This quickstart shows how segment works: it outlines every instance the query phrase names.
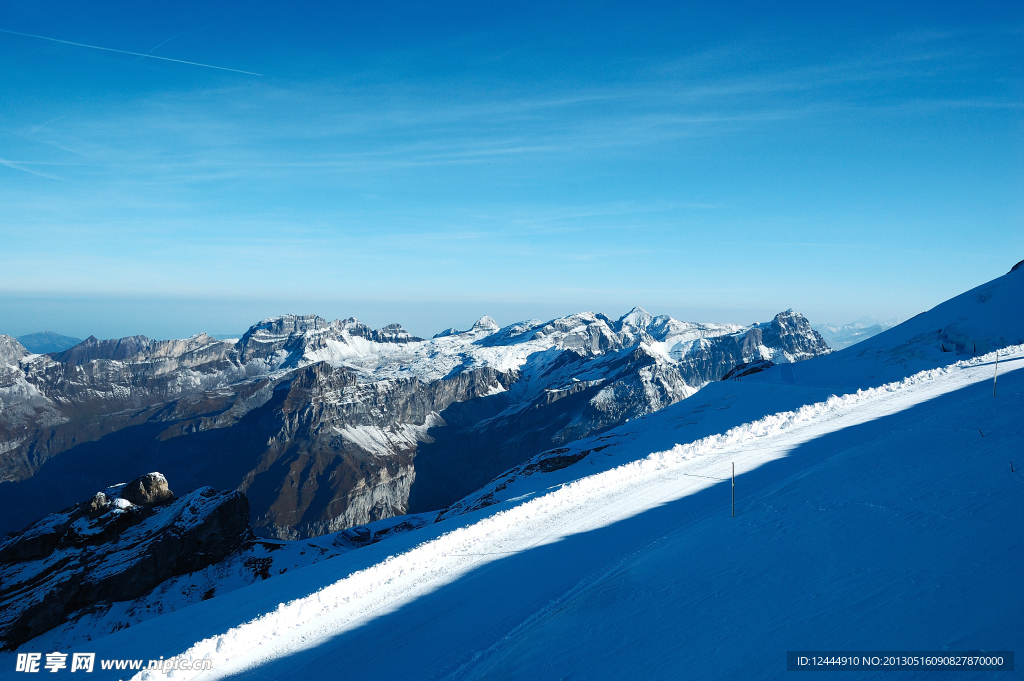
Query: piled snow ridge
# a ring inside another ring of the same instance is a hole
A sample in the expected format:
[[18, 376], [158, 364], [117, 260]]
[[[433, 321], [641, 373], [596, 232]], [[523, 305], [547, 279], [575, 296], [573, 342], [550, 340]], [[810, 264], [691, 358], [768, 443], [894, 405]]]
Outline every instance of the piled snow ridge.
[[[995, 361], [997, 352], [938, 368], [926, 370], [894, 382], [809, 404], [792, 411], [780, 412], [686, 444], [679, 444], [604, 472], [570, 482], [419, 545], [329, 585], [308, 596], [279, 604], [276, 610], [195, 644], [178, 657], [192, 661], [209, 658], [220, 673], [227, 675], [314, 644], [318, 640], [385, 606], [401, 602], [433, 588], [441, 580], [449, 581], [495, 558], [502, 541], [516, 528], [533, 523], [552, 528], [549, 535], [533, 541], [536, 546], [559, 532], [556, 517], [600, 507], [609, 495], [641, 490], [667, 471], [683, 469], [690, 462], [766, 438], [799, 432], [802, 427], [814, 423], [826, 424], [867, 403], [892, 400], [891, 411], [906, 407], [905, 393], [925, 387], [923, 398], [962, 385], [964, 381], [975, 381], [976, 371], [958, 382], [955, 375]], [[1015, 370], [1024, 358], [1024, 344], [1003, 349], [997, 355], [1001, 362], [1012, 361]], [[133, 678], [146, 681], [169, 678], [159, 671], [144, 671]], [[173, 679], [196, 678], [179, 670]]]

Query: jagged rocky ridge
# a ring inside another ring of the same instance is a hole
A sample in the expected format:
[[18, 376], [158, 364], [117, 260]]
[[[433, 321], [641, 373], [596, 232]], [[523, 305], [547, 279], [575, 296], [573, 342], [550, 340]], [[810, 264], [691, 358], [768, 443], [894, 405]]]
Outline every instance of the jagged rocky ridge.
[[828, 352], [828, 346], [801, 315], [788, 310], [767, 323], [749, 326], [694, 324], [651, 315], [638, 308], [617, 320], [589, 312], [545, 322], [527, 321], [501, 328], [486, 316], [467, 331], [448, 330], [429, 340], [415, 338], [395, 324], [376, 331], [353, 319], [330, 321], [314, 316], [282, 316], [257, 323], [238, 341], [220, 341], [204, 334], [183, 340], [155, 341], [139, 336], [105, 342], [92, 338], [59, 354], [31, 355], [10, 337], [0, 337], [0, 517], [10, 531], [87, 495], [110, 479], [125, 479], [159, 468], [183, 486], [243, 490], [249, 498], [256, 532], [271, 538], [309, 537], [408, 512], [443, 508], [536, 453], [597, 433], [679, 401], [745, 361], [795, 362]]
[[163, 475], [152, 472], [129, 483], [110, 487], [79, 504], [41, 519], [17, 533], [10, 533], [0, 544], [0, 650], [10, 649], [103, 603], [122, 601], [138, 598], [169, 578], [195, 572], [221, 561], [245, 543], [255, 540], [249, 528], [249, 508], [245, 496], [238, 491], [222, 492], [205, 487], [175, 499]]

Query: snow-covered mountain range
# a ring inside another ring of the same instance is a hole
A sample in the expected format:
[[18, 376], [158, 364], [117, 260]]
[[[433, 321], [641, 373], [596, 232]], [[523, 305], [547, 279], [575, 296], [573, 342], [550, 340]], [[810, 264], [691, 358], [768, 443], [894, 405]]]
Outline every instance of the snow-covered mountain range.
[[204, 334], [183, 340], [155, 341], [139, 335], [110, 341], [91, 338], [60, 353], [31, 354], [11, 338], [0, 335], [0, 530], [11, 530], [78, 501], [113, 483], [159, 469], [183, 488], [239, 489], [248, 495], [257, 532], [265, 537], [308, 537], [409, 512], [442, 508], [477, 488], [498, 473], [542, 451], [597, 433], [682, 400], [742, 362], [790, 363], [828, 353], [828, 347], [803, 316], [788, 310], [766, 323], [748, 326], [685, 323], [636, 308], [618, 320], [587, 312], [545, 322], [526, 321], [501, 328], [487, 316], [465, 331], [449, 330], [429, 340], [412, 337], [397, 324], [374, 330], [353, 319], [328, 321], [319, 317], [287, 315], [258, 322], [238, 340], [221, 341]]
[[[303, 541], [251, 540], [217, 563], [167, 580], [143, 596], [87, 609], [17, 650], [90, 650], [102, 658], [210, 660], [209, 673], [142, 671], [135, 679], [192, 678], [328, 678], [342, 659], [349, 678], [421, 676], [458, 679], [593, 676], [673, 678], [681, 667], [712, 677], [725, 666], [731, 676], [766, 678], [782, 674], [785, 649], [860, 649], [1013, 650], [1024, 638], [1019, 612], [1024, 602], [1006, 587], [1024, 567], [1021, 539], [1006, 531], [1021, 510], [1019, 448], [1024, 398], [1024, 268], [1010, 272], [854, 347], [797, 364], [750, 359], [759, 370], [705, 386], [695, 397], [531, 456], [445, 508], [370, 522], [369, 547], [341, 532]], [[736, 464], [739, 516], [730, 519], [728, 478]], [[724, 662], [715, 646], [730, 639], [737, 653]], [[14, 653], [0, 657], [0, 676], [13, 665]]]

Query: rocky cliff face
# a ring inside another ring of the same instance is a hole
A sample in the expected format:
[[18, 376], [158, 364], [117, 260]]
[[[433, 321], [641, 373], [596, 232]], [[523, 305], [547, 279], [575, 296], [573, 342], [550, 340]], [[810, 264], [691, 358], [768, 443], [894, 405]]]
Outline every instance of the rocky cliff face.
[[248, 524], [249, 512], [246, 497], [239, 492], [221, 492], [205, 487], [176, 499], [161, 474], [152, 472], [125, 485], [111, 487], [68, 509], [48, 516], [0, 541], [0, 649], [11, 649], [100, 603], [136, 599], [169, 578], [200, 570], [223, 559], [252, 537]]
[[257, 533], [270, 537], [307, 537], [411, 511], [441, 508], [474, 490], [492, 477], [542, 451], [609, 428], [679, 401], [743, 362], [796, 362], [829, 350], [801, 315], [788, 311], [763, 324], [748, 326], [696, 324], [651, 315], [638, 308], [617, 320], [587, 312], [545, 322], [527, 321], [501, 328], [486, 316], [466, 331], [449, 330], [430, 340], [416, 339], [396, 324], [375, 331], [354, 319], [329, 321], [312, 315], [275, 317], [253, 325], [239, 341], [219, 341], [203, 334], [184, 340], [156, 341], [140, 336], [105, 342], [91, 338], [65, 352], [32, 356], [14, 340], [0, 336], [0, 530], [11, 530], [84, 497], [110, 479], [126, 479], [158, 468], [185, 486], [243, 490], [248, 496]]

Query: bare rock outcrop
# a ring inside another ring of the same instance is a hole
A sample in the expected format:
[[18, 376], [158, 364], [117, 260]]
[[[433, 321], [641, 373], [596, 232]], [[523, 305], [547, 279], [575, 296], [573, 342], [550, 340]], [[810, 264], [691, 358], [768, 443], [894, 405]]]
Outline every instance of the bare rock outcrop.
[[103, 490], [85, 502], [45, 517], [20, 531], [7, 535], [0, 544], [0, 649], [11, 649], [98, 603], [129, 600], [141, 596], [168, 578], [197, 571], [222, 560], [251, 538], [248, 501], [240, 491], [222, 492], [205, 486], [175, 500], [163, 475], [154, 472], [125, 484]]
[[120, 491], [120, 498], [125, 499], [138, 506], [154, 506], [169, 502], [175, 497], [170, 489], [166, 478], [160, 472], [154, 472], [142, 476], [126, 484]]

